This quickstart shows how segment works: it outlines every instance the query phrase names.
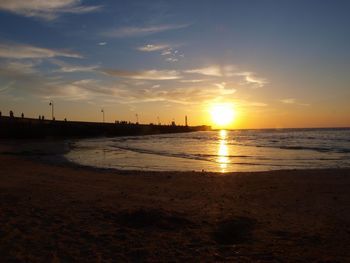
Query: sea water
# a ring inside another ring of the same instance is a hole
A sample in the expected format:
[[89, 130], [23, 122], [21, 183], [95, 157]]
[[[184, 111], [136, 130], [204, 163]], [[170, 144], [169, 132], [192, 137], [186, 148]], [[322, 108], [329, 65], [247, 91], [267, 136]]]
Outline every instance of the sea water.
[[350, 129], [300, 129], [256, 130], [227, 130], [142, 136], [116, 137], [89, 139], [84, 139], [74, 142], [72, 149], [65, 157], [71, 161], [83, 165], [106, 168], [133, 170], [176, 171], [202, 171], [223, 172], [250, 171], [260, 171], [284, 169], [340, 168], [350, 167]]

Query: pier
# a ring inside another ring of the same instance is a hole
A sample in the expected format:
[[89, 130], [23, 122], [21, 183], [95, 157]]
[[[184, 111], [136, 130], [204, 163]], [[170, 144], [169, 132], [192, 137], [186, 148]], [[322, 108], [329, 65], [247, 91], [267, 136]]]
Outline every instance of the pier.
[[51, 120], [27, 118], [4, 116], [0, 116], [0, 138], [34, 138], [57, 137], [61, 138], [80, 137], [116, 136], [130, 136], [155, 134], [172, 133], [179, 133], [199, 131], [207, 131], [211, 130], [211, 126], [190, 126], [170, 125], [148, 124], [144, 124], [124, 122], [108, 123], [90, 122], [59, 120]]

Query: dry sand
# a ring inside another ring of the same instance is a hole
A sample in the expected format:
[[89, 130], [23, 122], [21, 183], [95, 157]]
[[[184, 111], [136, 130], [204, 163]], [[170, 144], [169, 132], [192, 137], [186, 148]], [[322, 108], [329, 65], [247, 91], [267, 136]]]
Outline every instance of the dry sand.
[[[9, 154], [0, 154], [0, 262], [166, 262], [170, 261], [199, 262], [350, 262], [350, 170], [341, 169], [333, 170], [284, 171], [228, 174], [164, 172], [122, 172], [92, 169], [65, 164], [52, 164]], [[6, 146], [2, 145], [1, 152], [6, 152]]]

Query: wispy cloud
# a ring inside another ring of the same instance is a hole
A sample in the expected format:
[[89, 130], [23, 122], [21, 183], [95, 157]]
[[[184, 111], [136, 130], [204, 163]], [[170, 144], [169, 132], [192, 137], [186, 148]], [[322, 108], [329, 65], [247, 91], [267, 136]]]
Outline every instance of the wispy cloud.
[[107, 42], [99, 42], [98, 44], [99, 46], [103, 46], [107, 45]]
[[178, 60], [178, 58], [173, 57], [169, 57], [165, 59], [165, 61], [172, 62], [177, 62]]
[[70, 73], [73, 72], [92, 72], [97, 70], [98, 68], [98, 66], [64, 66], [59, 69], [60, 72]]
[[61, 14], [68, 13], [81, 14], [95, 11], [101, 8], [101, 6], [90, 6], [82, 5], [80, 0], [2, 0], [0, 3], [0, 10], [2, 10], [10, 12], [28, 17], [35, 17], [46, 20], [52, 20], [56, 18]]
[[259, 102], [245, 102], [245, 105], [251, 107], [267, 107], [268, 105], [267, 103]]
[[199, 68], [187, 70], [185, 70], [185, 73], [206, 75], [207, 76], [214, 76], [219, 77], [223, 76], [221, 69], [219, 66], [214, 65], [214, 66], [205, 67], [203, 68]]
[[294, 98], [287, 98], [285, 99], [281, 99], [280, 101], [285, 104], [294, 104], [296, 102]]
[[50, 78], [42, 75], [34, 68], [35, 65], [29, 62], [24, 63], [15, 61], [17, 62], [1, 63], [0, 66], [0, 79], [6, 82], [6, 81], [11, 83], [11, 90], [8, 92], [14, 92], [18, 95], [19, 93], [23, 95], [23, 94], [36, 95], [40, 94], [45, 91], [48, 87], [48, 83], [50, 82]]
[[51, 83], [51, 94], [46, 94], [47, 97], [54, 95], [56, 99], [57, 98], [62, 98], [66, 100], [76, 101], [81, 100], [87, 101], [90, 100], [94, 100], [98, 97], [102, 96], [109, 96], [114, 95], [114, 89], [110, 87], [107, 87], [98, 81], [93, 79], [82, 79], [69, 82], [63, 82]]
[[286, 99], [281, 99], [280, 102], [285, 104], [294, 105], [292, 104], [296, 105], [305, 106], [310, 106], [310, 104], [306, 103], [301, 103], [296, 100], [297, 99], [291, 98], [284, 98]]
[[244, 77], [245, 81], [247, 84], [251, 84], [256, 87], [262, 87], [269, 82], [265, 79], [257, 77], [255, 73], [251, 72], [237, 72], [239, 73], [235, 73], [235, 75]]
[[217, 88], [209, 87], [204, 88], [201, 86], [187, 86], [183, 87], [179, 86], [168, 88], [170, 87], [163, 87], [158, 85], [138, 87], [113, 87], [113, 98], [118, 101], [122, 103], [129, 103], [152, 102], [159, 101], [188, 105], [195, 105], [205, 103], [213, 100], [214, 98], [227, 96], [226, 91]]
[[16, 82], [12, 81], [11, 81], [6, 84], [2, 85], [2, 88], [0, 88], [0, 93], [2, 93], [2, 95], [6, 93], [8, 93], [6, 92], [12, 88], [14, 83]]
[[184, 80], [180, 80], [180, 82], [185, 83], [198, 83], [207, 81], [207, 79], [182, 79]]
[[196, 74], [214, 77], [223, 77], [228, 78], [239, 77], [243, 77], [244, 82], [243, 83], [243, 84], [247, 84], [252, 86], [253, 87], [261, 87], [268, 83], [267, 79], [257, 77], [255, 73], [254, 72], [244, 71], [239, 70], [235, 65], [222, 65], [224, 66], [216, 65], [212, 65], [205, 67], [186, 70], [185, 69], [184, 73], [192, 74]]
[[43, 58], [62, 57], [81, 58], [83, 57], [79, 54], [71, 51], [61, 50], [50, 49], [32, 46], [28, 45], [10, 44], [0, 44], [0, 57], [3, 58], [19, 59], [38, 58]]
[[36, 70], [31, 70], [30, 64], [20, 63], [17, 62], [13, 63], [0, 64], [0, 79], [11, 84], [0, 92], [4, 92], [9, 96], [21, 97], [25, 98], [28, 96], [32, 96], [45, 99], [53, 98], [60, 98], [66, 100], [91, 100], [96, 99], [97, 96], [110, 96], [114, 94], [114, 90], [109, 87], [106, 87], [96, 80], [91, 79], [71, 80], [63, 79], [56, 76], [48, 76]]
[[219, 77], [230, 77], [234, 76], [234, 72], [238, 71], [237, 70], [235, 66], [231, 65], [226, 65], [222, 66], [218, 65], [211, 65], [206, 67], [200, 68], [190, 69], [185, 71], [185, 73], [195, 74], [199, 74], [208, 76]]
[[231, 95], [235, 93], [236, 91], [236, 89], [232, 87], [228, 87], [227, 83], [226, 82], [222, 82], [220, 83], [214, 83], [214, 86], [218, 87], [220, 91], [221, 94], [224, 95]]
[[150, 52], [159, 51], [170, 48], [170, 46], [166, 44], [148, 44], [137, 48], [137, 50], [145, 52]]
[[123, 27], [108, 31], [103, 33], [104, 36], [120, 38], [129, 37], [139, 37], [143, 36], [150, 35], [162, 32], [167, 31], [185, 28], [189, 26], [188, 24], [180, 24], [178, 25], [156, 25], [141, 27]]
[[171, 55], [172, 53], [172, 49], [166, 49], [168, 50], [163, 50], [161, 53], [162, 56]]
[[[81, 101], [92, 102], [98, 100], [111, 103], [114, 102], [129, 104], [147, 102], [165, 102], [186, 105], [201, 105], [215, 101], [235, 101], [233, 95], [236, 91], [235, 86], [225, 82], [216, 83], [196, 81], [190, 82], [173, 81], [165, 82], [166, 85], [160, 84], [160, 80], [169, 80], [182, 78], [179, 72], [170, 70], [154, 70], [138, 71], [134, 72], [130, 71], [104, 70], [106, 74], [123, 78], [118, 84], [109, 81], [90, 79], [70, 80], [62, 78], [58, 78], [43, 75], [39, 72], [30, 70], [30, 64], [13, 64], [12, 69], [8, 65], [0, 66], [0, 77], [5, 81], [11, 84], [11, 88], [6, 88], [5, 93], [12, 94], [17, 94], [19, 91], [24, 97], [28, 94], [44, 99], [55, 98], [59, 98], [69, 101]], [[251, 107], [262, 107], [262, 104], [248, 105]]]
[[94, 65], [84, 66], [78, 65], [74, 65], [68, 64], [60, 60], [56, 59], [50, 59], [50, 62], [55, 65], [59, 66], [59, 69], [55, 71], [60, 72], [68, 73], [79, 72], [92, 72], [96, 71], [99, 67], [100, 66]]
[[141, 46], [136, 49], [143, 52], [153, 52], [157, 51], [160, 52], [160, 55], [165, 57], [165, 61], [170, 62], [176, 62], [183, 58], [184, 56], [184, 54], [180, 53], [179, 50], [173, 48], [180, 45], [158, 44], [146, 44], [148, 45]]
[[174, 70], [154, 70], [134, 71], [116, 70], [110, 69], [106, 69], [102, 71], [106, 74], [113, 76], [124, 78], [143, 80], [168, 80], [179, 79], [182, 77], [181, 76], [178, 71]]
[[[43, 74], [37, 67], [41, 62], [41, 60], [17, 60], [13, 61], [4, 61], [0, 63], [0, 79], [6, 83], [6, 82], [11, 84], [5, 89], [1, 91], [10, 96], [21, 97], [25, 98], [28, 96], [32, 96], [45, 99], [54, 97], [57, 98], [61, 98], [67, 100], [79, 100], [91, 98], [91, 99], [100, 94], [106, 94], [107, 92], [104, 86], [100, 85], [99, 81], [90, 79], [86, 80], [70, 80], [62, 78], [56, 75], [51, 75]], [[54, 63], [50, 59], [49, 62]], [[110, 95], [113, 92], [109, 92]]]
[[36, 73], [37, 71], [36, 67], [38, 63], [34, 63], [33, 61], [24, 61], [26, 62], [15, 60], [17, 61], [10, 61], [7, 63], [6, 64], [6, 68], [11, 71], [20, 72], [24, 73], [25, 74], [29, 74]]

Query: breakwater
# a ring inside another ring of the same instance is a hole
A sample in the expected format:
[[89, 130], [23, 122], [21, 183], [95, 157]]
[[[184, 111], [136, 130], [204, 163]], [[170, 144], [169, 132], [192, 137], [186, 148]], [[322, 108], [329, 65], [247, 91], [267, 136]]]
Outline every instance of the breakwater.
[[28, 118], [22, 118], [2, 116], [0, 118], [0, 138], [33, 138], [56, 137], [61, 137], [65, 138], [70, 137], [85, 137], [108, 136], [130, 136], [155, 134], [172, 133], [176, 133], [211, 130], [210, 126], [189, 126], [167, 125], [144, 124], [128, 123], [103, 123], [91, 122], [71, 121], [49, 120], [43, 120]]

